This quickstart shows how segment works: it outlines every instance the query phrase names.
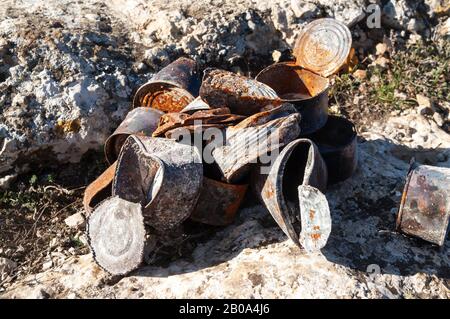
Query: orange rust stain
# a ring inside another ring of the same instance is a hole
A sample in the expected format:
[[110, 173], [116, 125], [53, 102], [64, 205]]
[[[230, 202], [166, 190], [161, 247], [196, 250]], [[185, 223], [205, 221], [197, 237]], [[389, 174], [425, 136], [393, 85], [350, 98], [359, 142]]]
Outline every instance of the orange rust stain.
[[117, 160], [106, 170], [93, 182], [89, 184], [85, 191], [83, 199], [83, 203], [86, 213], [90, 213], [93, 208], [92, 203], [96, 195], [97, 195], [107, 188], [110, 188], [112, 183], [117, 165]]
[[321, 238], [321, 234], [319, 233], [315, 233], [310, 235], [313, 240], [319, 240]]
[[310, 219], [314, 219], [315, 215], [315, 211], [312, 209], [310, 209], [309, 216]]
[[269, 183], [267, 188], [264, 190], [266, 191], [264, 191], [267, 198], [272, 198], [274, 196], [275, 192], [273, 188], [273, 185]]
[[81, 124], [79, 119], [74, 119], [76, 120], [58, 120], [56, 126], [55, 125], [55, 130], [58, 135], [63, 135], [70, 132], [75, 132], [75, 133], [79, 131], [81, 127]]
[[317, 231], [320, 230], [320, 226], [314, 226], [313, 229]]

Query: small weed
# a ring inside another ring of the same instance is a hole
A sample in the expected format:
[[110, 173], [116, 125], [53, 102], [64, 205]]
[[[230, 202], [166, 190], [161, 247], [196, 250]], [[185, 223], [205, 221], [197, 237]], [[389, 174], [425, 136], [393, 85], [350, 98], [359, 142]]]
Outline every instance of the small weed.
[[70, 237], [70, 246], [72, 247], [79, 248], [84, 246], [84, 243], [78, 238], [74, 237]]

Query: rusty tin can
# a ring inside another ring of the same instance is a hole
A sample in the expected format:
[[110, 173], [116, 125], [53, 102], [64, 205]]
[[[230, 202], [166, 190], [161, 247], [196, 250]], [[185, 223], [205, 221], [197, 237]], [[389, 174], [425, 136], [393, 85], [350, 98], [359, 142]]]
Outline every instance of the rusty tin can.
[[153, 132], [157, 129], [160, 118], [164, 113], [155, 109], [144, 107], [137, 107], [129, 112], [126, 117], [110, 137], [106, 140], [104, 149], [106, 160], [110, 163], [114, 162], [117, 158], [120, 152], [121, 148], [127, 137], [133, 134], [136, 135], [151, 136]]
[[417, 237], [443, 247], [449, 229], [450, 209], [450, 168], [439, 167], [424, 165], [417, 165], [413, 163], [410, 168], [407, 177], [398, 213], [396, 226], [398, 231]]
[[191, 59], [182, 57], [178, 59], [162, 69], [148, 82], [140, 87], [135, 94], [133, 101], [133, 106], [137, 107], [141, 106], [146, 107], [151, 107], [166, 112], [179, 112], [197, 97], [200, 85], [200, 79], [196, 62]]
[[119, 156], [112, 188], [112, 194], [128, 201], [143, 204], [143, 213], [146, 223], [159, 230], [171, 229], [178, 225], [190, 216], [196, 204], [202, 185], [203, 169], [201, 156], [197, 148], [167, 139], [132, 135], [126, 139]]
[[271, 166], [268, 174], [262, 172], [260, 167], [253, 171], [252, 179], [256, 195], [266, 207], [285, 234], [300, 247], [308, 251], [317, 251], [324, 247], [331, 231], [331, 218], [327, 201], [322, 192], [326, 190], [327, 180], [327, 169], [316, 145], [309, 139], [297, 139], [288, 144], [282, 151]]
[[329, 116], [326, 125], [318, 131], [307, 137], [316, 143], [328, 169], [328, 184], [336, 183], [345, 180], [351, 176], [356, 169], [358, 160], [357, 147], [357, 133], [354, 124], [350, 121], [342, 117], [336, 116]]
[[293, 104], [302, 116], [300, 124], [302, 135], [311, 133], [319, 129], [325, 125], [328, 115], [328, 102], [329, 80], [323, 77], [301, 67], [292, 62], [274, 64], [266, 68], [259, 73], [255, 79], [266, 84], [273, 88], [282, 100], [284, 102]]
[[294, 104], [302, 116], [301, 127], [301, 135], [304, 136], [312, 133], [323, 127], [326, 123], [328, 114], [328, 93], [330, 84], [328, 77], [344, 67], [350, 53], [352, 40], [350, 31], [347, 26], [334, 19], [327, 18], [316, 20], [305, 26], [297, 38], [293, 53], [296, 58], [295, 62], [276, 63], [264, 69], [256, 76], [256, 80], [272, 87], [282, 101]]
[[235, 126], [228, 127], [225, 131], [224, 143], [216, 145], [212, 148], [212, 156], [225, 181], [229, 183], [233, 183], [240, 182], [247, 174], [253, 165], [257, 164], [259, 159], [278, 150], [299, 136], [300, 130], [299, 126], [300, 116], [292, 105], [288, 104], [284, 104], [274, 109], [256, 114], [247, 118]]
[[204, 177], [203, 180], [203, 186], [195, 209], [190, 217], [192, 220], [206, 224], [217, 226], [224, 226], [232, 223], [239, 208], [245, 196], [248, 185], [227, 184], [210, 178]]
[[158, 127], [152, 135], [155, 137], [162, 136], [170, 137], [175, 129], [180, 128], [185, 128], [184, 132], [192, 132], [197, 129], [202, 130], [213, 127], [220, 128], [224, 128], [228, 126], [233, 125], [243, 120], [246, 117], [238, 115], [231, 114], [229, 108], [214, 108], [216, 109], [199, 110], [191, 114], [187, 113], [167, 113], [161, 117]]
[[114, 176], [117, 164], [117, 162], [115, 162], [105, 170], [96, 180], [89, 184], [84, 193], [83, 201], [83, 205], [87, 216], [92, 212], [95, 206], [108, 197], [111, 196], [112, 190], [112, 183]]
[[204, 72], [203, 81], [200, 90], [201, 99], [213, 108], [229, 107], [232, 113], [242, 115], [252, 115], [266, 109], [272, 108], [282, 104], [275, 91], [267, 85], [250, 78], [227, 71], [213, 68], [207, 68]]

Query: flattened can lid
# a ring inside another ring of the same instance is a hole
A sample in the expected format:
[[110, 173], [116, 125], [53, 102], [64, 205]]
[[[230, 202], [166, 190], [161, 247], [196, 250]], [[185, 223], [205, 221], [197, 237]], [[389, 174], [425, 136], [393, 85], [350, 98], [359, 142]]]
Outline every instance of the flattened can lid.
[[346, 25], [332, 18], [324, 18], [313, 21], [304, 27], [297, 39], [294, 48], [294, 55], [296, 58], [296, 64], [302, 67], [322, 76], [327, 77], [337, 72], [345, 63], [350, 51], [352, 43], [352, 39], [350, 31]]

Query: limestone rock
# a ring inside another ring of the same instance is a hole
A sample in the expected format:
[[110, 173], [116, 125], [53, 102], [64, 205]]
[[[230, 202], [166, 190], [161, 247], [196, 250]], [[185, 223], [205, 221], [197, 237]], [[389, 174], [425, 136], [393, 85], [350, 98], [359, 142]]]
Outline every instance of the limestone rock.
[[67, 217], [64, 221], [65, 223], [68, 227], [73, 228], [84, 229], [85, 225], [85, 220], [84, 215], [80, 212], [79, 212]]
[[0, 81], [0, 155], [0, 174], [11, 175], [28, 170], [31, 163], [77, 162], [87, 150], [100, 148], [106, 138], [117, 125], [129, 108], [132, 89], [144, 81], [146, 76], [136, 74], [132, 69], [135, 58], [132, 51], [133, 46], [126, 37], [126, 28], [115, 20], [103, 9], [104, 5], [92, 0], [81, 2], [67, 0], [63, 1], [2, 1], [0, 12]]

